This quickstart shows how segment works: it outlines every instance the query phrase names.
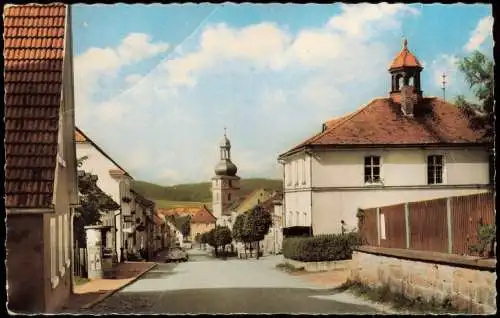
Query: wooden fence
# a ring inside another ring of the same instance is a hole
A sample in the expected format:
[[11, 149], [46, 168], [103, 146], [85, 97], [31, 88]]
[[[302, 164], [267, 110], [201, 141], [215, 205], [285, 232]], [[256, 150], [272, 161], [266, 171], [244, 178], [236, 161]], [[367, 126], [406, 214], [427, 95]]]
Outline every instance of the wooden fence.
[[486, 224], [495, 224], [495, 216], [494, 197], [493, 193], [482, 193], [480, 194], [445, 198], [415, 202], [410, 202], [389, 206], [365, 209], [360, 211], [359, 220], [359, 229], [365, 245], [393, 248], [402, 248], [427, 251], [441, 252], [462, 255], [476, 255], [469, 248], [477, 242], [477, 232], [481, 223]]

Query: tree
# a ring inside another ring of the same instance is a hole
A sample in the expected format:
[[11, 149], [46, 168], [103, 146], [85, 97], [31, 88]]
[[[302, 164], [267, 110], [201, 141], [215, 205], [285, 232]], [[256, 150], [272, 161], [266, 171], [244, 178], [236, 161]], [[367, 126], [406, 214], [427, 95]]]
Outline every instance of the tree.
[[272, 218], [271, 214], [260, 206], [256, 206], [255, 208], [251, 210], [245, 218], [245, 229], [250, 229], [250, 238], [251, 242], [257, 242], [257, 259], [259, 258], [260, 248], [260, 241], [264, 239], [265, 235], [267, 235], [272, 224]]
[[[85, 226], [102, 224], [101, 223], [100, 219], [103, 214], [112, 211], [118, 210], [121, 207], [115, 202], [98, 187], [96, 183], [98, 179], [97, 176], [86, 173], [83, 171], [78, 171], [78, 184], [80, 196], [80, 202], [81, 206], [76, 209], [73, 223], [74, 225], [75, 238], [82, 247], [86, 245], [85, 232]], [[86, 159], [82, 158], [80, 162]]]
[[465, 80], [469, 85], [478, 101], [478, 103], [467, 101], [463, 95], [457, 96], [456, 104], [460, 107], [470, 116], [472, 127], [476, 129], [484, 129], [484, 136], [485, 141], [491, 141], [494, 133], [494, 112], [493, 108], [494, 100], [494, 64], [492, 60], [479, 51], [474, 51], [471, 56], [463, 58], [458, 64], [458, 68], [465, 76]]
[[226, 226], [217, 226], [214, 233], [216, 244], [217, 246], [222, 247], [223, 247], [223, 252], [225, 252], [225, 247], [232, 242], [232, 238], [230, 229]]
[[191, 216], [187, 215], [183, 220], [181, 227], [181, 231], [184, 237], [188, 237], [190, 235], [191, 229]]
[[217, 258], [217, 243], [215, 239], [215, 229], [213, 229], [208, 232], [204, 233], [206, 234], [206, 240], [207, 244], [213, 247], [214, 247], [215, 251], [215, 255]]
[[202, 244], [205, 249], [205, 244], [207, 244], [208, 243], [207, 238], [207, 233], [202, 233], [200, 236], [200, 244]]
[[238, 242], [240, 242], [244, 244], [245, 258], [247, 258], [247, 244], [252, 242], [251, 241], [252, 237], [251, 236], [251, 228], [247, 227], [248, 223], [246, 222], [246, 218], [248, 214], [249, 213], [244, 213], [237, 216], [233, 225], [233, 238]]

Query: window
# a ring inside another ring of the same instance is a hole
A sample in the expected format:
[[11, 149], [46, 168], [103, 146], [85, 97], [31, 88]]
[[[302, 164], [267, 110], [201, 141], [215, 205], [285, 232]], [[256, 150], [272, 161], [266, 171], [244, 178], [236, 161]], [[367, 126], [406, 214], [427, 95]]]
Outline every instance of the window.
[[305, 185], [306, 183], [306, 162], [305, 158], [303, 159], [302, 160], [302, 184]]
[[58, 263], [59, 269], [61, 276], [64, 276], [64, 273], [65, 269], [63, 259], [64, 257], [63, 252], [64, 254], [63, 242], [64, 244], [63, 237], [63, 215], [58, 215], [58, 225], [57, 223], [58, 231], [58, 243], [57, 247], [58, 251]]
[[229, 192], [228, 194], [227, 198], [228, 196], [228, 201], [232, 200], [231, 199], [231, 195]]
[[365, 156], [364, 169], [364, 175], [365, 175], [364, 179], [365, 183], [377, 183], [381, 181], [380, 176], [380, 157], [378, 156], [367, 156], [366, 158]]
[[220, 201], [219, 200], [219, 194], [217, 191], [216, 196], [216, 202]]
[[291, 184], [291, 179], [290, 164], [288, 163], [289, 164], [285, 164], [285, 175], [286, 183], [289, 187]]
[[299, 183], [299, 165], [298, 161], [294, 161], [293, 164], [294, 162], [294, 167], [295, 167], [294, 171], [295, 175], [295, 185], [298, 185]]
[[380, 238], [385, 240], [386, 238], [386, 230], [385, 221], [385, 217], [383, 213], [380, 213]]
[[428, 184], [439, 184], [443, 183], [443, 156], [439, 155], [430, 155], [432, 156], [428, 156], [427, 161], [428, 167], [427, 172], [427, 176]]
[[231, 187], [232, 187], [232, 182], [230, 179], [228, 182], [228, 186]]
[[57, 266], [56, 243], [57, 245], [56, 232], [57, 228], [56, 227], [56, 221], [55, 217], [51, 217], [50, 220], [50, 252], [51, 258], [50, 256], [51, 272], [51, 279], [52, 287], [55, 288], [58, 284], [59, 281], [57, 275]]
[[69, 266], [70, 264], [70, 241], [71, 239], [69, 234], [70, 234], [69, 216], [70, 215], [66, 214], [64, 216], [64, 246], [65, 254], [66, 266]]
[[305, 211], [303, 214], [303, 226], [307, 226], [308, 225], [307, 222], [307, 214]]
[[300, 226], [299, 213], [300, 212], [296, 211], [296, 219], [295, 226]]

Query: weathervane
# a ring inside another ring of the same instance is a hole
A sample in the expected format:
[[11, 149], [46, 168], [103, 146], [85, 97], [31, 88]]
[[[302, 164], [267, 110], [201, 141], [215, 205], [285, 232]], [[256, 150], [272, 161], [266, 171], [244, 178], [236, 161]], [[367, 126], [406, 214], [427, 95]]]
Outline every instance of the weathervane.
[[446, 100], [445, 89], [446, 91], [446, 77], [447, 77], [445, 73], [443, 73], [442, 76], [442, 84], [443, 96], [443, 100]]

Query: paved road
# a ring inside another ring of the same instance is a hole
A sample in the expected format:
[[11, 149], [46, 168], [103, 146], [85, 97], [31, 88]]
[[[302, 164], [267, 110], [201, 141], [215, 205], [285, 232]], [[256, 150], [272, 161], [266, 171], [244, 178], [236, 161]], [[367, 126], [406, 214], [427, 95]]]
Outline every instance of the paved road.
[[190, 253], [190, 262], [175, 264], [161, 264], [137, 281], [93, 308], [88, 313], [178, 313], [280, 313], [377, 313], [373, 308], [362, 305], [332, 300], [332, 292], [310, 284], [299, 278], [279, 271], [273, 267], [281, 261], [278, 256], [265, 257], [258, 260], [253, 259], [245, 260], [232, 259], [223, 261], [212, 258], [197, 249], [192, 249]]

